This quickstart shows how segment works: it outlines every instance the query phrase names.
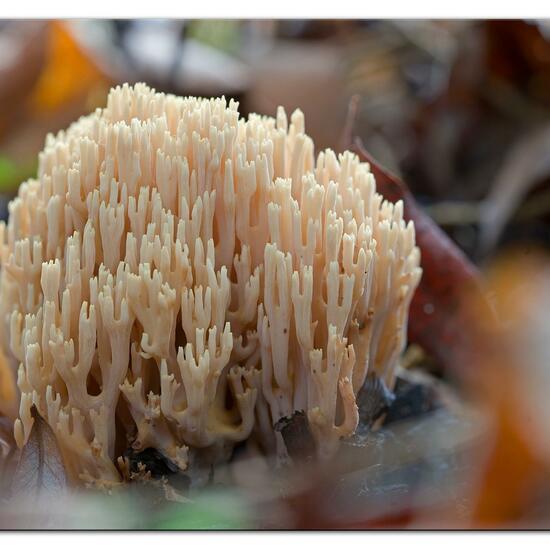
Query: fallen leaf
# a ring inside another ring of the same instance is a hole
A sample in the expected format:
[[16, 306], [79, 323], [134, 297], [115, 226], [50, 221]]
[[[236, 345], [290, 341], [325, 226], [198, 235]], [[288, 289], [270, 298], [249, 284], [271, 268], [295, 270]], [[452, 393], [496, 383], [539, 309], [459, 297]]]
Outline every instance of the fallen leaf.
[[475, 329], [480, 335], [479, 373], [474, 390], [470, 392], [473, 404], [488, 411], [489, 429], [474, 492], [474, 504], [472, 508], [472, 527], [477, 528], [504, 528], [520, 525], [522, 529], [537, 528], [548, 528], [550, 493], [549, 475], [550, 467], [550, 444], [548, 387], [550, 383], [550, 372], [548, 368], [550, 360], [548, 311], [550, 307], [550, 263], [546, 255], [535, 253], [528, 256], [514, 252], [500, 258], [487, 273], [488, 282], [491, 286], [502, 322], [498, 324], [480, 314]]
[[22, 450], [18, 465], [15, 470], [11, 487], [12, 496], [33, 495], [45, 494], [56, 496], [64, 492], [68, 485], [68, 480], [64, 465], [62, 456], [51, 428], [39, 414], [34, 405], [32, 411], [34, 422], [28, 441]]

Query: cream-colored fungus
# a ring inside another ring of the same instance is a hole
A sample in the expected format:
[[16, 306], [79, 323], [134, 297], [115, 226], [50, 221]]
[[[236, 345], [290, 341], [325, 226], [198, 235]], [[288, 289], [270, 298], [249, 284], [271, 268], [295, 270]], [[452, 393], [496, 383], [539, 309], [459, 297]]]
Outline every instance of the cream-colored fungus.
[[300, 409], [307, 413], [320, 456], [331, 456], [341, 438], [353, 434], [358, 421], [356, 396], [368, 372], [375, 372], [391, 385], [398, 358], [405, 344], [409, 304], [421, 274], [413, 224], [403, 221], [403, 203], [391, 204], [378, 195], [370, 167], [348, 151], [338, 156], [329, 149], [314, 156], [314, 142], [305, 132], [303, 113], [295, 110], [289, 122], [282, 107], [274, 119], [255, 115], [240, 119], [236, 102], [219, 99], [182, 98], [158, 93], [143, 84], [112, 89], [105, 108], [83, 118], [56, 136], [50, 135], [39, 158], [38, 178], [23, 183], [9, 209], [9, 223], [1, 225], [0, 332], [6, 361], [1, 363], [3, 386], [9, 389], [8, 370], [17, 375], [19, 413], [14, 426], [17, 443], [24, 446], [33, 424], [30, 408], [34, 404], [55, 432], [71, 477], [118, 481], [117, 441], [132, 443], [135, 449], [157, 448], [185, 469], [190, 447], [220, 449], [220, 456], [238, 442], [252, 438], [264, 452], [284, 456], [284, 443], [272, 427], [278, 419]]

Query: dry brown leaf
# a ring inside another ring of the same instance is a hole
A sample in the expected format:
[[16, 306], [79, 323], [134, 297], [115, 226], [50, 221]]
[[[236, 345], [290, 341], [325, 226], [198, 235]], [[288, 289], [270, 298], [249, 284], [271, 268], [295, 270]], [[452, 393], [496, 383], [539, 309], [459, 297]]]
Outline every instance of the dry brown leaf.
[[11, 487], [11, 494], [19, 496], [45, 494], [58, 495], [64, 492], [68, 485], [68, 480], [61, 454], [54, 435], [51, 429], [33, 406], [32, 410], [34, 421], [33, 427], [27, 443], [22, 450], [18, 465], [15, 470]]

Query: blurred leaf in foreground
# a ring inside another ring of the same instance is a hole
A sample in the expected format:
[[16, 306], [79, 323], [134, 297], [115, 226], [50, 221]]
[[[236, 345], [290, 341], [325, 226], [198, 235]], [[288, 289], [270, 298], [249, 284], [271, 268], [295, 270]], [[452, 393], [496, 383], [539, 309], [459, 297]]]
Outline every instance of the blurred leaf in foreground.
[[216, 530], [239, 529], [252, 529], [249, 518], [250, 514], [245, 501], [235, 493], [210, 492], [201, 494], [194, 502], [170, 507], [150, 527], [155, 529], [178, 530]]
[[490, 420], [490, 432], [486, 439], [488, 448], [476, 489], [472, 524], [474, 528], [548, 528], [550, 517], [550, 407], [548, 397], [550, 381], [550, 324], [547, 316], [550, 306], [550, 260], [547, 255], [521, 250], [501, 258], [492, 267], [487, 276], [499, 317], [498, 322], [484, 316], [475, 303], [470, 305], [477, 314], [477, 321], [474, 329], [478, 335], [477, 381], [469, 391], [485, 409]]

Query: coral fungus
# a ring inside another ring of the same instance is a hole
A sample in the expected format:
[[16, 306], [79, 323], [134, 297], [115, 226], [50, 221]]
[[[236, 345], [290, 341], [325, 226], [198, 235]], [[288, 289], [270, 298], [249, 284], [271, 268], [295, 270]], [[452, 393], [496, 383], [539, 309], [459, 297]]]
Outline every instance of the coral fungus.
[[17, 443], [23, 445], [31, 432], [33, 403], [55, 433], [71, 476], [118, 481], [117, 449], [128, 441], [135, 449], [156, 448], [185, 469], [190, 448], [231, 449], [235, 443], [252, 438], [265, 453], [284, 455], [284, 446], [272, 426], [282, 417], [301, 409], [307, 414], [320, 457], [332, 455], [340, 439], [353, 433], [359, 420], [355, 398], [368, 372], [375, 372], [391, 385], [398, 358], [405, 344], [409, 304], [421, 274], [413, 224], [403, 221], [403, 205], [382, 201], [369, 166], [348, 151], [338, 156], [329, 149], [314, 156], [314, 142], [305, 132], [303, 113], [295, 110], [289, 122], [281, 107], [275, 119], [254, 115], [241, 119], [235, 101], [184, 98], [161, 94], [140, 84], [112, 89], [105, 109], [100, 109], [47, 140], [39, 159], [38, 177], [23, 183], [9, 208], [9, 224], [0, 226], [2, 267], [0, 284], [1, 344], [19, 389], [19, 414], [14, 427]]

